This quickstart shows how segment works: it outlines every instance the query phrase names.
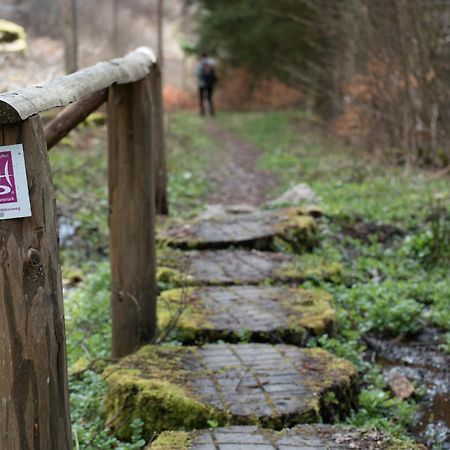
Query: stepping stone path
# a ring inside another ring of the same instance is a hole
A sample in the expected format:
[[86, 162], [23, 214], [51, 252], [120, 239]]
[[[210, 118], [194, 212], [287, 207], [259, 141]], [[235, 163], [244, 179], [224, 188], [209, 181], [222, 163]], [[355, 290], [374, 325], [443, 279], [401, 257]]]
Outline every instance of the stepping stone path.
[[300, 256], [269, 252], [263, 252], [255, 250], [224, 250], [206, 251], [166, 251], [160, 261], [160, 267], [158, 271], [159, 280], [173, 283], [179, 286], [232, 285], [255, 285], [270, 282], [284, 283], [291, 282], [302, 282], [309, 279], [322, 279], [327, 280], [332, 279], [340, 274], [340, 266], [335, 264], [328, 264], [312, 255], [304, 255]]
[[198, 344], [217, 341], [238, 342], [244, 338], [252, 342], [286, 343], [304, 346], [311, 336], [319, 336], [325, 333], [332, 334], [335, 324], [335, 312], [332, 306], [332, 296], [323, 290], [284, 286], [224, 286], [220, 287], [204, 287], [185, 289], [176, 289], [163, 292], [158, 301], [158, 317], [160, 329], [170, 331], [175, 338], [185, 344]]
[[[105, 403], [108, 414], [107, 421], [119, 438], [131, 438], [133, 419], [142, 419], [145, 439], [153, 440], [156, 434], [166, 431], [147, 450], [213, 450], [376, 449], [411, 449], [420, 447], [395, 447], [379, 433], [317, 425], [298, 426], [307, 423], [331, 422], [345, 417], [355, 405], [358, 388], [358, 372], [352, 364], [320, 348], [302, 348], [310, 337], [333, 332], [336, 320], [330, 295], [321, 290], [300, 288], [298, 284], [306, 280], [335, 280], [340, 274], [340, 266], [326, 262], [314, 254], [298, 254], [313, 247], [317, 241], [317, 225], [315, 219], [321, 212], [316, 208], [293, 208], [285, 210], [237, 213], [166, 228], [160, 232], [159, 239], [168, 245], [160, 249], [157, 274], [160, 285], [172, 288], [161, 294], [158, 303], [159, 326], [164, 337], [175, 337], [183, 346], [146, 346], [105, 370], [104, 377], [108, 386]], [[297, 254], [274, 252], [279, 249], [295, 250]], [[211, 425], [228, 427], [208, 431]]]
[[401, 449], [418, 450], [422, 448], [421, 446], [401, 446], [396, 439], [386, 437], [383, 433], [370, 430], [363, 431], [348, 427], [337, 427], [326, 425], [298, 425], [291, 429], [287, 429], [280, 432], [258, 428], [254, 426], [238, 426], [191, 432], [165, 432], [146, 450], [342, 450], [346, 449], [367, 450], [397, 450]]
[[272, 250], [283, 243], [287, 243], [296, 250], [312, 249], [317, 240], [317, 226], [313, 216], [321, 216], [321, 210], [314, 207], [305, 207], [271, 211], [259, 211], [250, 213], [234, 214], [228, 214], [221, 217], [205, 220], [199, 220], [177, 226], [172, 226], [160, 232], [158, 239], [173, 247], [184, 249], [223, 249], [231, 247], [244, 247], [262, 250]]
[[105, 378], [110, 387], [106, 400], [109, 414], [108, 421], [120, 436], [129, 438], [129, 420], [140, 417], [144, 420], [146, 437], [150, 437], [153, 433], [175, 428], [189, 429], [207, 426], [208, 420], [215, 420], [220, 424], [252, 424], [256, 422], [271, 428], [280, 428], [297, 424], [332, 420], [348, 413], [355, 399], [357, 388], [357, 371], [349, 362], [321, 349], [304, 349], [287, 345], [249, 344], [211, 344], [201, 347], [144, 347], [135, 354], [124, 359], [117, 365], [106, 370]]

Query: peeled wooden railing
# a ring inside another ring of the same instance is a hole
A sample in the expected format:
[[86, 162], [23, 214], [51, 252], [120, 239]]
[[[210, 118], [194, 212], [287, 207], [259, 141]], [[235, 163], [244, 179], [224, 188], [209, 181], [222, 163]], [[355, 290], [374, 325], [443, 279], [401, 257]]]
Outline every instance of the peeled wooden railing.
[[[62, 287], [56, 221], [55, 199], [47, 153], [48, 148], [54, 145], [90, 113], [107, 100], [110, 251], [111, 267], [113, 331], [112, 353], [114, 357], [124, 356], [152, 339], [156, 327], [155, 232], [155, 197], [161, 214], [167, 212], [161, 75], [155, 58], [148, 48], [140, 48], [122, 58], [103, 63], [37, 86], [0, 95], [0, 146], [23, 144], [32, 216], [20, 219], [0, 220], [0, 449], [17, 450], [39, 449], [44, 450], [66, 450], [72, 448], [68, 387]], [[70, 104], [44, 130], [39, 115], [42, 111]]]

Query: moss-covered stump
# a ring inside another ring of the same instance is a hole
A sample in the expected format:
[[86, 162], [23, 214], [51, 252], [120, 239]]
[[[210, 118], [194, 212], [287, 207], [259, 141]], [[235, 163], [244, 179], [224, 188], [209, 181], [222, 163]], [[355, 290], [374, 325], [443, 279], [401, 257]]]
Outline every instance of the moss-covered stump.
[[207, 427], [212, 419], [220, 425], [231, 424], [239, 425], [256, 424], [276, 429], [301, 423], [328, 421], [343, 417], [349, 412], [355, 397], [357, 381], [357, 370], [347, 361], [336, 357], [321, 349], [302, 349], [294, 346], [258, 344], [210, 344], [200, 348], [190, 347], [145, 347], [105, 371], [105, 379], [109, 386], [105, 404], [108, 412], [108, 420], [120, 438], [129, 438], [131, 433], [130, 425], [134, 419], [141, 418], [144, 422], [145, 437], [149, 438], [156, 432], [167, 430], [189, 430]]
[[16, 23], [1, 19], [0, 20], [0, 53], [25, 53], [27, 48], [26, 37], [26, 33], [24, 28]]
[[294, 208], [272, 211], [259, 211], [251, 213], [237, 214], [228, 214], [224, 216], [207, 220], [199, 220], [188, 223], [176, 224], [159, 231], [158, 239], [170, 246], [183, 249], [223, 249], [231, 247], [243, 247], [264, 250], [274, 250], [287, 247], [297, 252], [311, 250], [317, 242], [317, 225], [313, 216], [320, 214], [319, 208]]
[[166, 248], [160, 252], [158, 263], [159, 268], [157, 272], [158, 281], [169, 284], [175, 287], [214, 285], [251, 285], [275, 282], [301, 282], [312, 279], [327, 280], [333, 281], [340, 276], [341, 268], [339, 264], [333, 263], [328, 263], [321, 258], [313, 254], [301, 255], [293, 255], [271, 252], [263, 252], [255, 250], [222, 250], [210, 251], [206, 250], [180, 251]]
[[217, 341], [238, 342], [243, 341], [305, 345], [311, 336], [319, 336], [325, 333], [332, 334], [335, 323], [335, 311], [332, 305], [332, 296], [323, 290], [286, 287], [266, 286], [261, 287], [251, 286], [230, 286], [228, 287], [205, 287], [169, 290], [162, 293], [158, 302], [158, 316], [160, 331], [166, 335], [170, 332], [173, 337], [185, 344], [198, 344]]
[[164, 432], [145, 450], [261, 450], [336, 450], [340, 449], [373, 450], [426, 450], [423, 446], [408, 443], [404, 443], [373, 430], [360, 430], [355, 428], [324, 425], [299, 425], [293, 428], [277, 432], [252, 426], [237, 426], [190, 432]]

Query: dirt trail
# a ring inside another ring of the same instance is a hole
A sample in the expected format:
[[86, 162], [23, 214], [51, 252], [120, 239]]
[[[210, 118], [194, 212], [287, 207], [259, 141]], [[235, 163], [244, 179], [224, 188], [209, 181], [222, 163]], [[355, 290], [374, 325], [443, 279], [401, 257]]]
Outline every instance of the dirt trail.
[[210, 175], [210, 179], [217, 184], [218, 189], [210, 193], [207, 199], [208, 203], [219, 203], [228, 205], [243, 204], [260, 205], [265, 202], [276, 183], [274, 176], [268, 172], [256, 167], [257, 161], [262, 151], [251, 143], [237, 136], [226, 130], [214, 119], [209, 119], [205, 125], [206, 131], [219, 143], [221, 150], [216, 163], [216, 170]]

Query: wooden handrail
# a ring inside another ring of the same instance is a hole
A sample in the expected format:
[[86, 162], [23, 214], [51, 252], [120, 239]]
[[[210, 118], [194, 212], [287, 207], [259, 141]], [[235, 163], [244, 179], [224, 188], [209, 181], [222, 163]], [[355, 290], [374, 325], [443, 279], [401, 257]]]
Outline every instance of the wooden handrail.
[[72, 104], [64, 108], [57, 116], [57, 117], [45, 126], [44, 130], [47, 146], [47, 150], [49, 150], [81, 123], [93, 112], [97, 110], [107, 99], [107, 90], [103, 89], [80, 101]]
[[146, 47], [141, 47], [123, 57], [105, 62], [99, 63], [93, 66], [39, 85], [5, 93], [0, 95], [0, 124], [16, 123], [47, 110], [57, 107], [61, 107], [85, 98], [99, 91], [116, 84], [125, 84], [135, 82], [143, 78], [150, 73], [151, 67], [156, 62], [156, 58], [152, 50]]
[[[0, 146], [22, 145], [32, 216], [0, 221], [0, 365], [1, 369], [0, 398], [4, 399], [0, 412], [0, 449], [17, 450], [37, 448], [48, 450], [72, 450], [72, 445], [64, 323], [62, 282], [58, 251], [55, 200], [47, 149], [59, 140], [107, 99], [108, 171], [113, 357], [124, 356], [151, 340], [156, 330], [156, 284], [155, 197], [159, 203], [160, 212], [167, 212], [164, 133], [161, 76], [152, 50], [141, 48], [120, 59], [105, 62], [44, 84], [0, 95]], [[48, 126], [45, 133], [39, 113], [58, 106], [67, 106]]]

